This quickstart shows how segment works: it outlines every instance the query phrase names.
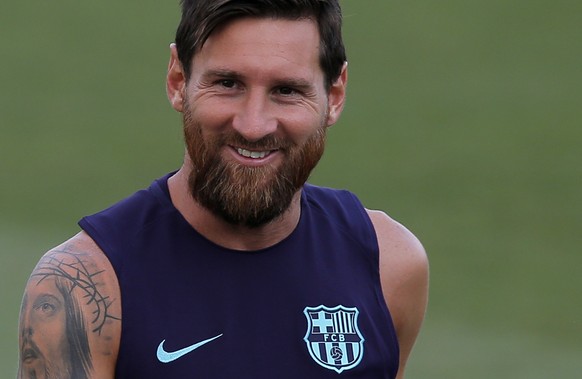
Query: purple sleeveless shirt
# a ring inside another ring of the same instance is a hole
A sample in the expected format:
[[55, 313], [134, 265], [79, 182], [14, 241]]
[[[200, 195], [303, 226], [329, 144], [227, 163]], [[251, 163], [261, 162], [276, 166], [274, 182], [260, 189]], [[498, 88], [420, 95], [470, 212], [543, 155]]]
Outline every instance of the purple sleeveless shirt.
[[117, 379], [141, 378], [285, 379], [310, 378], [395, 378], [398, 368], [399, 348], [391, 318], [381, 292], [376, 234], [364, 208], [354, 195], [348, 192], [306, 185], [302, 192], [300, 222], [291, 235], [274, 246], [258, 251], [234, 251], [214, 244], [193, 229], [171, 203], [167, 184], [168, 174], [143, 190], [99, 213], [84, 218], [78, 223], [95, 241], [105, 253], [113, 266], [119, 281], [122, 303], [122, 335], [116, 370]]

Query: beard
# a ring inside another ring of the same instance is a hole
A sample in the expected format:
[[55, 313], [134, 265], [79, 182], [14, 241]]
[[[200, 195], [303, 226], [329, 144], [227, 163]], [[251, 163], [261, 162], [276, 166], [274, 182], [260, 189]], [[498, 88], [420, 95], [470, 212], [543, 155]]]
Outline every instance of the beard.
[[[61, 346], [56, 349], [60, 352], [60, 356], [56, 359], [51, 357], [47, 359], [41, 350], [31, 338], [25, 335], [21, 350], [28, 358], [32, 357], [32, 362], [22, 363], [21, 369], [19, 373], [19, 378], [34, 379], [64, 379], [73, 378], [69, 365], [71, 361], [68, 346]], [[74, 376], [76, 379], [78, 376]]]
[[[269, 135], [257, 141], [251, 142], [247, 140], [234, 130], [217, 136], [203, 138], [201, 126], [185, 101], [183, 118], [185, 139], [188, 153], [193, 165], [189, 178], [189, 186], [192, 197], [203, 206], [230, 224], [255, 228], [263, 225], [282, 215], [289, 207], [294, 196], [304, 184], [323, 154], [326, 137], [326, 129], [323, 118], [314, 134], [300, 147], [290, 141]], [[270, 165], [260, 166], [246, 166], [236, 162], [223, 159], [220, 153], [222, 148], [229, 145], [243, 147], [250, 150], [265, 151], [277, 150], [283, 154], [283, 161], [277, 168]]]

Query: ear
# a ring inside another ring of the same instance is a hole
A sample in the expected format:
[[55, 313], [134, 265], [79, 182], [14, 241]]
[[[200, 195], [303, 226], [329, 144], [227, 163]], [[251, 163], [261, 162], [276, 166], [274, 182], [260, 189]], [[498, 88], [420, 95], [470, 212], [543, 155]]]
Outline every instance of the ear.
[[166, 81], [166, 90], [169, 102], [176, 111], [181, 112], [183, 111], [183, 103], [186, 84], [185, 74], [181, 63], [178, 57], [176, 45], [177, 44], [173, 43], [170, 46], [171, 52]]
[[346, 91], [348, 75], [348, 69], [347, 71], [348, 62], [344, 62], [341, 72], [338, 78], [332, 85], [330, 88], [328, 96], [328, 107], [327, 126], [331, 126], [337, 122], [343, 110], [345, 102], [346, 95]]

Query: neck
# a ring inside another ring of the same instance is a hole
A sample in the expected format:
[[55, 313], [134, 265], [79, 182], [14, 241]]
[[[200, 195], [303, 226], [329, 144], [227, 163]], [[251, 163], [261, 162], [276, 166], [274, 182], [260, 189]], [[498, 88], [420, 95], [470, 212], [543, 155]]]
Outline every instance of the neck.
[[168, 184], [171, 200], [175, 207], [192, 227], [210, 241], [229, 249], [247, 251], [258, 250], [273, 246], [291, 234], [299, 222], [300, 214], [300, 204], [301, 190], [296, 193], [289, 207], [282, 215], [262, 226], [253, 228], [237, 225], [232, 225], [210, 211], [194, 200], [189, 191], [188, 177], [191, 170], [185, 163], [178, 172], [168, 179]]

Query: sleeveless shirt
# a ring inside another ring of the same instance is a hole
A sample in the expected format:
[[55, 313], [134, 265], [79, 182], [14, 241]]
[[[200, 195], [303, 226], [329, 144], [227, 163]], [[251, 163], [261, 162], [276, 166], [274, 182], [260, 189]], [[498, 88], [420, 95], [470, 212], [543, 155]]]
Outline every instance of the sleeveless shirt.
[[192, 378], [235, 379], [290, 378], [395, 378], [398, 369], [399, 349], [392, 321], [381, 291], [378, 244], [373, 226], [363, 206], [353, 193], [306, 184], [302, 190], [300, 220], [295, 230], [286, 238], [275, 245], [258, 251], [235, 251], [214, 244], [192, 228], [171, 202], [167, 183], [169, 175], [157, 180], [147, 190], [142, 190], [101, 212], [82, 219], [79, 224], [106, 254], [118, 277], [122, 304], [122, 331], [115, 378]]

